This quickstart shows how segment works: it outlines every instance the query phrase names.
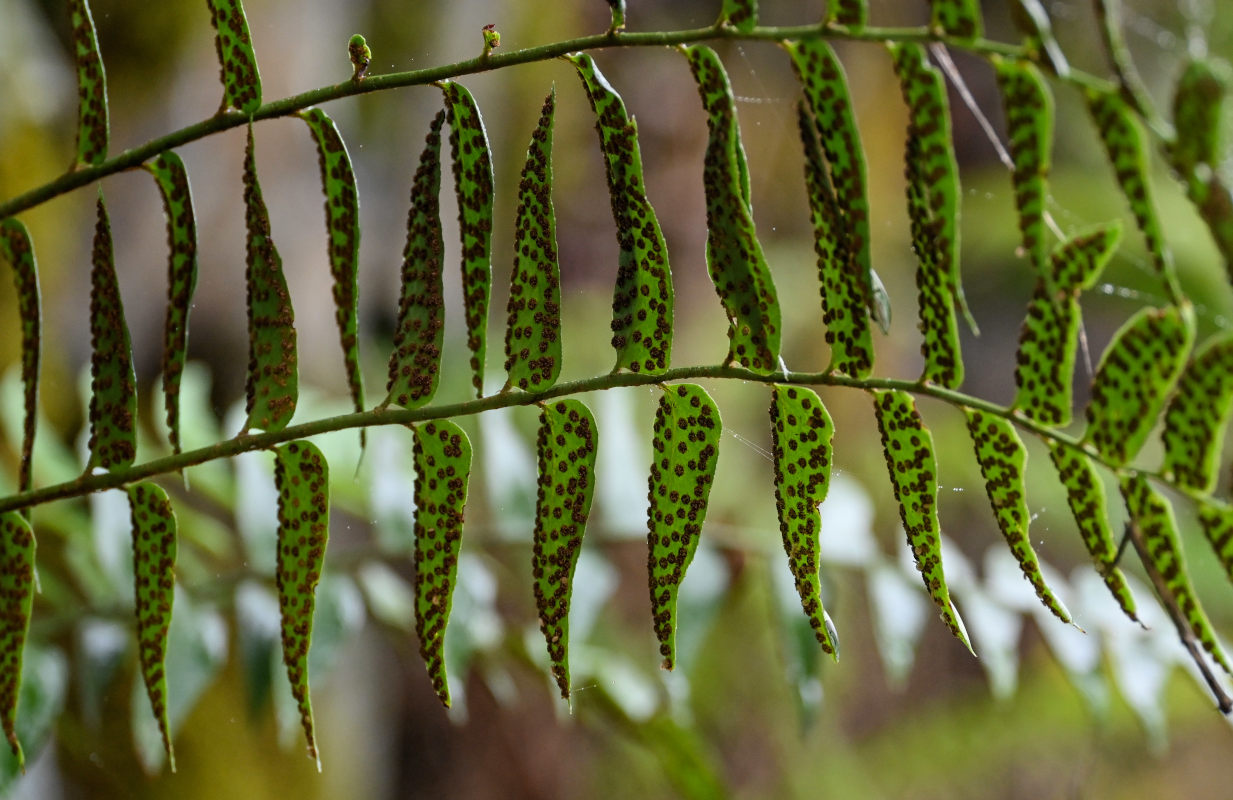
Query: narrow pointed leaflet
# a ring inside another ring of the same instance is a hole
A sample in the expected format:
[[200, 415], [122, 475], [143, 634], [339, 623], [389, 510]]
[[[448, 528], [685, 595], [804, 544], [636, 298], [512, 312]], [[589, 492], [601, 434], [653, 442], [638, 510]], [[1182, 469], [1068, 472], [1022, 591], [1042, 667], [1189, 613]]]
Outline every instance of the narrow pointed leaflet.
[[1209, 494], [1215, 489], [1221, 451], [1233, 406], [1233, 332], [1223, 332], [1213, 336], [1197, 352], [1180, 377], [1176, 391], [1165, 414], [1162, 441], [1165, 453], [1162, 474], [1178, 486]]
[[877, 390], [872, 392], [883, 450], [904, 529], [917, 567], [921, 574], [927, 591], [953, 635], [971, 650], [966, 631], [949, 595], [941, 560], [940, 526], [937, 511], [937, 468], [932, 435], [924, 426], [911, 395], [899, 390]]
[[1002, 93], [1007, 122], [1008, 143], [1013, 165], [1012, 179], [1024, 253], [1037, 275], [1045, 275], [1048, 284], [1046, 257], [1048, 246], [1045, 223], [1045, 208], [1047, 196], [1046, 180], [1051, 167], [1051, 152], [1053, 133], [1053, 100], [1041, 74], [1035, 66], [1027, 62], [998, 59], [995, 63], [997, 79]]
[[224, 90], [220, 111], [225, 111], [229, 106], [250, 115], [261, 105], [261, 90], [260, 77], [252, 44], [247, 21], [241, 0], [207, 0], [212, 22], [216, 33], [215, 42], [220, 65], [220, 77]]
[[838, 641], [829, 618], [822, 604], [819, 568], [821, 521], [819, 506], [825, 500], [829, 487], [832, 457], [831, 442], [835, 426], [816, 392], [806, 388], [775, 385], [772, 390], [770, 417], [775, 469], [775, 498], [781, 537], [804, 612], [822, 649], [838, 660]]
[[442, 279], [442, 231], [439, 206], [441, 129], [446, 115], [442, 110], [433, 119], [413, 182], [407, 226], [407, 236], [401, 273], [401, 298], [389, 365], [386, 404], [394, 403], [405, 408], [415, 408], [430, 401], [436, 390], [439, 376], [444, 332], [444, 293]]
[[705, 517], [717, 462], [722, 423], [717, 407], [702, 387], [690, 383], [665, 386], [655, 417], [649, 485], [648, 534], [648, 579], [654, 628], [665, 670], [674, 668], [677, 597], [679, 586], [696, 551]]
[[1199, 602], [1187, 570], [1172, 508], [1141, 474], [1132, 473], [1121, 477], [1121, 491], [1133, 524], [1137, 525], [1142, 535], [1147, 557], [1164, 582], [1164, 587], [1184, 617], [1191, 633], [1226, 673], [1233, 674], [1228, 660], [1216, 637], [1210, 622]]
[[983, 36], [983, 27], [979, 0], [930, 0], [931, 10], [931, 28], [947, 36], [964, 39], [975, 39]]
[[488, 140], [481, 114], [470, 92], [460, 84], [446, 81], [438, 84], [444, 94], [450, 133], [453, 175], [459, 213], [458, 219], [462, 254], [461, 266], [464, 307], [473, 386], [477, 397], [483, 397], [483, 380], [486, 356], [488, 310], [491, 291], [491, 237], [493, 212], [494, 178]]
[[77, 74], [78, 98], [78, 118], [75, 166], [95, 166], [106, 160], [109, 143], [109, 116], [106, 77], [90, 8], [87, 0], [69, 0], [68, 5], [72, 34], [73, 51]]
[[1066, 491], [1068, 504], [1084, 544], [1092, 558], [1095, 567], [1112, 595], [1129, 619], [1138, 621], [1135, 602], [1121, 570], [1117, 565], [1119, 552], [1109, 525], [1105, 490], [1091, 458], [1079, 449], [1047, 439], [1051, 460]]
[[768, 372], [777, 368], [781, 334], [780, 308], [774, 284], [761, 245], [758, 241], [749, 200], [748, 174], [731, 87], [721, 61], [714, 51], [704, 46], [683, 47], [698, 88], [704, 110], [707, 114], [708, 140], [704, 161], [703, 175], [707, 212], [707, 266], [729, 322], [728, 336], [730, 344], [727, 360], [758, 371]]
[[127, 487], [131, 511], [135, 585], [136, 619], [138, 652], [143, 680], [171, 768], [175, 772], [175, 760], [167, 714], [168, 703], [165, 667], [169, 627], [173, 610], [177, 532], [176, 518], [166, 492], [154, 483], [147, 481]]
[[444, 657], [444, 640], [457, 578], [458, 561], [473, 449], [464, 431], [450, 421], [428, 422], [414, 428], [415, 504], [415, 561], [416, 629], [422, 655], [435, 693], [447, 708], [450, 700]]
[[169, 440], [175, 453], [180, 453], [180, 383], [187, 356], [188, 322], [198, 271], [196, 222], [188, 175], [181, 160], [173, 151], [168, 151], [142, 166], [153, 176], [160, 191], [166, 216], [169, 253], [168, 266], [168, 300], [164, 326], [162, 369], [164, 404]]
[[1169, 307], [1164, 309], [1144, 308], [1119, 329], [1103, 356], [1092, 386], [1091, 400], [1085, 412], [1088, 424], [1084, 439], [1109, 461], [1122, 465], [1133, 459], [1148, 437], [1187, 359], [1194, 336], [1193, 312], [1190, 308]]
[[298, 396], [297, 338], [294, 326], [294, 313], [280, 258], [271, 237], [269, 219], [256, 172], [254, 140], [250, 123], [244, 170], [244, 197], [247, 233], [246, 253], [247, 257], [246, 279], [249, 346], [246, 385], [246, 410], [248, 415], [245, 430], [256, 428], [267, 431], [282, 430], [293, 416]]
[[1219, 559], [1229, 580], [1233, 583], [1233, 507], [1221, 501], [1210, 500], [1197, 503], [1197, 514], [1203, 533]]
[[820, 38], [784, 44], [791, 58], [794, 71], [803, 88], [806, 104], [816, 125], [847, 239], [845, 276], [860, 293], [868, 312], [885, 332], [889, 324], [878, 302], [871, 260], [869, 208], [865, 158], [844, 70], [830, 45]]
[[746, 33], [753, 30], [758, 25], [758, 0], [723, 0], [722, 19], [741, 32]]
[[868, 17], [868, 0], [828, 0], [827, 5], [828, 10], [827, 17], [827, 24], [833, 23], [852, 28], [858, 28], [866, 25]]
[[90, 426], [88, 472], [95, 468], [109, 469], [132, 465], [136, 454], [136, 429], [137, 397], [130, 338], [116, 275], [110, 225], [106, 206], [100, 189], [97, 202], [97, 220], [93, 244], [90, 303], [91, 351], [91, 396], [89, 406]]
[[561, 367], [561, 317], [560, 272], [557, 249], [555, 212], [552, 201], [552, 135], [556, 101], [554, 88], [546, 97], [537, 126], [533, 134], [519, 184], [519, 201], [516, 218], [514, 266], [507, 309], [508, 315], [505, 348], [508, 385], [531, 391], [549, 388], [557, 381]]
[[1063, 622], [1071, 622], [1070, 613], [1046, 584], [1029, 537], [1030, 516], [1027, 505], [1025, 472], [1027, 452], [1012, 423], [1002, 417], [965, 407], [964, 413], [990, 503], [999, 528], [1022, 571], [1043, 605]]
[[1023, 416], [1045, 425], [1062, 426], [1069, 424], [1072, 416], [1073, 382], [1081, 321], [1080, 292], [1093, 286], [1114, 252], [1120, 239], [1120, 225], [1113, 224], [1078, 234], [1055, 248], [1048, 265], [1048, 274], [1038, 276], [1021, 331], [1015, 369], [1016, 395], [1012, 407]]
[[306, 738], [309, 755], [320, 763], [315, 741], [309, 683], [308, 656], [312, 635], [316, 588], [320, 578], [328, 541], [329, 506], [328, 465], [318, 447], [306, 441], [295, 441], [275, 449], [275, 478], [278, 494], [278, 531], [276, 581], [281, 621], [282, 654], [292, 692], [296, 701]]
[[955, 304], [962, 295], [959, 277], [959, 191], [958, 172], [951, 140], [951, 124], [945, 82], [940, 72], [929, 63], [924, 47], [915, 43], [890, 46], [909, 116], [905, 158], [908, 206], [913, 247], [918, 257], [917, 284], [919, 288], [920, 327], [923, 335], [921, 351], [925, 361], [922, 379], [949, 388], [957, 388], [964, 379]]
[[15, 218], [0, 220], [0, 257], [7, 261], [12, 269], [21, 329], [21, 373], [23, 388], [23, 431], [18, 482], [18, 489], [24, 491], [33, 487], [32, 461], [37, 422], [39, 368], [41, 348], [41, 303], [37, 265], [31, 240], [24, 224]]
[[1162, 224], [1152, 195], [1147, 144], [1141, 124], [1126, 103], [1116, 93], [1088, 90], [1089, 108], [1098, 130], [1123, 195], [1127, 200], [1138, 227], [1143, 235], [1148, 252], [1172, 299], [1181, 296], [1174, 269], [1172, 255], [1165, 240]]
[[[327, 250], [333, 282], [332, 290], [337, 324], [350, 394], [356, 411], [362, 411], [365, 406], [358, 340], [358, 289], [357, 284], [360, 235], [358, 191], [349, 153], [333, 120], [320, 108], [309, 108], [299, 114], [310, 130], [315, 142], [325, 199], [324, 207], [327, 233]], [[362, 441], [366, 431], [361, 429]]]
[[595, 114], [619, 248], [617, 277], [613, 300], [612, 344], [617, 353], [616, 368], [635, 372], [656, 373], [667, 369], [671, 358], [673, 322], [673, 288], [666, 244], [653, 208], [646, 195], [636, 122], [628, 116], [623, 102], [587, 54], [568, 56], [577, 69]]
[[805, 154], [804, 166], [806, 187], [810, 207], [826, 341], [831, 350], [830, 370], [857, 377], [867, 376], [872, 368], [874, 355], [863, 281], [852, 279], [849, 235], [819, 142], [819, 132], [805, 101], [798, 102], [798, 127]]
[[1233, 72], [1225, 61], [1199, 56], [1188, 63], [1176, 86], [1173, 104], [1175, 139], [1168, 151], [1172, 165], [1186, 187], [1188, 197], [1204, 219], [1224, 260], [1229, 276], [1233, 279], [1233, 197], [1219, 168], [1224, 156], [1223, 140], [1226, 102], [1233, 82]]
[[577, 399], [565, 399], [542, 406], [537, 442], [538, 460], [538, 484], [532, 564], [533, 586], [541, 631], [545, 637], [553, 675], [563, 698], [568, 699], [570, 692], [568, 655], [570, 599], [574, 584], [574, 574], [590, 510], [595, 484], [597, 431], [594, 419], [588, 408]]
[[20, 767], [24, 772], [24, 755], [16, 732], [16, 716], [21, 683], [23, 655], [32, 609], [35, 586], [34, 576], [36, 543], [29, 524], [19, 512], [0, 513], [0, 724]]

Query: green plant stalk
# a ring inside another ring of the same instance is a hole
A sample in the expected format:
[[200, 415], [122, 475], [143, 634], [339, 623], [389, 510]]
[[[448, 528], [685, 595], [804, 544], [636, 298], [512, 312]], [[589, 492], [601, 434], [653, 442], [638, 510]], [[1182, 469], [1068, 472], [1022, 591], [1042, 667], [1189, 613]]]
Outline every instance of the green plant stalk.
[[[868, 27], [853, 31], [816, 24], [800, 26], [768, 26], [741, 33], [730, 27], [714, 26], [674, 31], [642, 32], [611, 31], [502, 53], [493, 53], [446, 65], [417, 70], [366, 76], [361, 82], [349, 79], [265, 104], [251, 115], [253, 121], [289, 116], [308, 107], [350, 96], [410, 86], [428, 85], [438, 81], [523, 64], [551, 60], [572, 52], [609, 48], [673, 46], [706, 40], [777, 41], [823, 37], [832, 39], [877, 42], [893, 41], [939, 42], [976, 54], [1024, 58], [1023, 47], [987, 40], [965, 40], [942, 37], [924, 27]], [[228, 110], [125, 151], [96, 165], [72, 171], [0, 204], [0, 219], [13, 216], [68, 192], [120, 172], [137, 167], [161, 153], [220, 132], [247, 124], [251, 116]], [[1067, 81], [1080, 86], [1113, 89], [1114, 85], [1100, 78], [1073, 71]]]
[[[787, 385], [843, 387], [866, 390], [902, 390], [918, 396], [933, 398], [952, 406], [972, 408], [1007, 419], [1033, 435], [1079, 449], [1117, 474], [1128, 470], [1105, 460], [1082, 446], [1078, 439], [1023, 417], [992, 402], [932, 384], [912, 380], [888, 378], [855, 378], [833, 373], [785, 372], [767, 374], [728, 365], [700, 365], [673, 368], [657, 375], [624, 372], [601, 375], [558, 384], [546, 390], [534, 392], [506, 391], [478, 399], [447, 405], [427, 406], [410, 410], [388, 407], [327, 417], [273, 431], [240, 435], [214, 444], [103, 473], [82, 475], [80, 478], [0, 498], [0, 513], [85, 495], [248, 452], [267, 449], [286, 442], [331, 432], [384, 425], [400, 425], [474, 415], [493, 409], [533, 405], [560, 397], [615, 388], [646, 386], [686, 380], [719, 379]], [[1149, 477], [1162, 480], [1155, 472], [1138, 471]], [[1185, 489], [1169, 485], [1173, 489], [1188, 494]]]

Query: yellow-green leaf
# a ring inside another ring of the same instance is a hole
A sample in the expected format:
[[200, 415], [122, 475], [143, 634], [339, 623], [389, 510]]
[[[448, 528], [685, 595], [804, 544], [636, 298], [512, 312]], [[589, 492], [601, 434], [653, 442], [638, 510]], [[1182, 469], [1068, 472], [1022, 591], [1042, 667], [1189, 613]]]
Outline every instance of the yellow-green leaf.
[[546, 97], [537, 126], [532, 136], [519, 186], [519, 200], [515, 228], [515, 255], [509, 300], [507, 305], [508, 319], [505, 341], [506, 367], [509, 385], [526, 390], [546, 389], [556, 383], [561, 367], [561, 316], [560, 272], [557, 249], [555, 212], [552, 201], [552, 135], [555, 110], [555, 87]]
[[34, 593], [35, 540], [29, 524], [23, 516], [15, 511], [0, 515], [0, 717], [5, 735], [20, 767], [24, 769], [24, 756], [16, 731], [16, 713], [21, 683], [23, 654], [32, 610]]
[[564, 399], [542, 406], [537, 444], [538, 456], [538, 483], [535, 527], [531, 566], [540, 628], [546, 640], [553, 675], [563, 698], [569, 698], [570, 682], [568, 655], [570, 597], [574, 586], [573, 578], [588, 518], [595, 485], [597, 430], [593, 416], [584, 404], [574, 399]]
[[748, 32], [754, 29], [758, 23], [758, 0], [723, 0], [723, 5], [721, 19], [725, 20], [739, 31]]
[[207, 0], [216, 34], [215, 43], [220, 65], [220, 77], [224, 90], [221, 111], [231, 107], [250, 115], [261, 105], [261, 83], [248, 25], [241, 0]]
[[617, 368], [637, 372], [656, 373], [667, 369], [671, 356], [673, 321], [673, 288], [666, 244], [653, 208], [646, 196], [636, 123], [627, 113], [623, 101], [586, 53], [569, 56], [578, 71], [596, 117], [619, 248], [617, 277], [613, 300], [612, 344], [617, 353]]
[[91, 321], [91, 396], [89, 408], [90, 433], [88, 471], [96, 467], [106, 469], [131, 465], [136, 456], [136, 429], [137, 397], [130, 339], [116, 274], [110, 225], [106, 206], [100, 189], [97, 204], [97, 218], [92, 257], [90, 315]]
[[776, 505], [782, 541], [804, 611], [816, 638], [824, 651], [838, 659], [838, 639], [822, 604], [819, 568], [821, 521], [819, 506], [825, 500], [829, 487], [832, 458], [831, 440], [834, 432], [834, 425], [823, 403], [815, 392], [807, 388], [775, 385], [772, 391], [770, 418], [774, 456]]
[[654, 628], [665, 670], [675, 666], [676, 609], [678, 589], [697, 549], [716, 468], [722, 423], [717, 407], [702, 387], [690, 383], [665, 386], [655, 417], [649, 485], [648, 534], [648, 579]]
[[454, 182], [459, 214], [462, 259], [461, 263], [464, 309], [471, 360], [472, 381], [477, 397], [483, 397], [483, 379], [486, 354], [488, 311], [491, 291], [491, 242], [494, 184], [493, 171], [488, 140], [481, 114], [470, 92], [460, 84], [446, 81], [439, 85], [444, 94], [450, 133]]
[[1144, 308], [1124, 324], [1104, 353], [1093, 384], [1091, 398], [1086, 413], [1088, 425], [1084, 439], [1108, 460], [1122, 465], [1135, 457], [1152, 430], [1190, 352], [1195, 330], [1192, 311], [1169, 307], [1164, 309]]
[[874, 390], [873, 394], [876, 414], [883, 450], [903, 525], [913, 557], [921, 574], [927, 591], [953, 635], [971, 650], [966, 631], [949, 595], [941, 559], [940, 528], [937, 511], [937, 465], [932, 435], [924, 426], [911, 395], [900, 390]]
[[440, 111], [432, 122], [414, 179], [411, 192], [411, 205], [407, 223], [407, 236], [401, 273], [401, 297], [391, 356], [389, 362], [386, 404], [393, 403], [409, 409], [428, 403], [435, 393], [439, 378], [444, 328], [444, 294], [442, 278], [442, 230], [439, 207], [441, 131], [446, 112]]
[[1215, 500], [1208, 500], [1197, 503], [1197, 515], [1205, 537], [1218, 557], [1230, 581], [1233, 582], [1233, 507], [1223, 502]]
[[730, 83], [718, 55], [707, 46], [684, 47], [707, 117], [708, 141], [704, 159], [703, 176], [707, 213], [707, 263], [709, 273], [728, 319], [729, 350], [727, 360], [752, 369], [768, 372], [777, 368], [781, 334], [780, 308], [773, 280], [757, 235], [750, 204], [748, 172]]
[[164, 326], [162, 369], [164, 404], [170, 442], [174, 452], [180, 453], [180, 383], [187, 356], [188, 322], [198, 271], [196, 222], [188, 176], [181, 159], [173, 152], [168, 151], [142, 166], [154, 177], [159, 188], [165, 210], [169, 251], [168, 266], [168, 301]]
[[415, 557], [416, 630], [420, 643], [420, 652], [438, 698], [448, 708], [450, 700], [444, 657], [444, 640], [457, 578], [458, 559], [472, 457], [471, 445], [464, 431], [448, 420], [426, 423], [414, 428], [415, 502]]
[[177, 535], [176, 519], [166, 492], [156, 484], [146, 481], [126, 487], [131, 509], [134, 564], [137, 640], [140, 666], [147, 693], [171, 767], [175, 772], [175, 760], [167, 714], [168, 703], [165, 667], [169, 627], [173, 610]]
[[309, 684], [308, 655], [312, 637], [316, 587], [320, 579], [328, 541], [329, 505], [328, 464], [318, 447], [306, 441], [296, 441], [275, 449], [275, 480], [278, 492], [278, 532], [276, 581], [281, 621], [282, 652], [292, 693], [296, 701], [307, 743], [308, 753], [320, 764], [315, 741]]
[[979, 0], [930, 0], [931, 10], [931, 28], [947, 36], [968, 39], [980, 38], [983, 34], [983, 27]]
[[12, 269], [21, 329], [21, 370], [24, 404], [23, 431], [18, 482], [18, 489], [24, 491], [32, 487], [32, 461], [37, 419], [39, 366], [41, 346], [41, 304], [37, 264], [31, 240], [25, 225], [15, 218], [0, 220], [0, 256], [9, 263]]
[[68, 4], [77, 74], [78, 94], [78, 116], [76, 154], [76, 164], [80, 166], [98, 165], [106, 159], [109, 143], [109, 116], [106, 77], [90, 8], [87, 0], [69, 0]]
[[294, 324], [294, 313], [280, 258], [271, 237], [269, 219], [257, 176], [252, 128], [250, 123], [244, 170], [244, 197], [247, 233], [247, 266], [246, 273], [249, 351], [249, 358], [246, 382], [246, 409], [248, 416], [245, 429], [257, 428], [268, 431], [282, 430], [293, 416], [298, 396], [297, 336]]
[[1206, 493], [1212, 492], [1215, 487], [1222, 446], [1233, 406], [1233, 332], [1223, 332], [1212, 337], [1197, 351], [1179, 379], [1176, 391], [1165, 414], [1165, 427], [1161, 437], [1165, 452], [1162, 474], [1177, 485]]
[[1195, 637], [1227, 674], [1233, 672], [1208, 618], [1200, 605], [1187, 570], [1174, 516], [1170, 505], [1149, 483], [1142, 474], [1132, 473], [1121, 478], [1121, 490], [1129, 515], [1142, 534], [1147, 557], [1163, 579], [1168, 592], [1182, 614]]
[[1012, 178], [1023, 248], [1035, 272], [1039, 275], [1047, 275], [1046, 256], [1048, 249], [1044, 215], [1047, 196], [1046, 180], [1050, 170], [1054, 112], [1052, 96], [1038, 69], [1030, 62], [996, 59], [995, 64], [998, 83], [1001, 89], [1007, 120], [1009, 150], [1014, 166]]

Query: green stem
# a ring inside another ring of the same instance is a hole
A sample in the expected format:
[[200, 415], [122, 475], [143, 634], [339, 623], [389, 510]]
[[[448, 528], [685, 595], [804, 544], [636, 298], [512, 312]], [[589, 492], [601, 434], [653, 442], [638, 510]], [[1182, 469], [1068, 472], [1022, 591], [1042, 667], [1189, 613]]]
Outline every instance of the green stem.
[[[347, 80], [262, 105], [251, 117], [254, 121], [288, 116], [309, 107], [345, 97], [403, 87], [426, 85], [434, 82], [518, 65], [551, 60], [575, 51], [630, 47], [671, 46], [706, 40], [750, 40], [777, 41], [818, 37], [882, 43], [886, 41], [937, 41], [981, 55], [997, 54], [1014, 58], [1023, 57], [1022, 47], [986, 40], [955, 40], [938, 36], [926, 28], [868, 27], [854, 31], [817, 25], [760, 27], [746, 33], [719, 26], [664, 32], [608, 32], [517, 50], [489, 54], [451, 64], [418, 70], [366, 76], [362, 81]], [[247, 124], [250, 118], [239, 111], [226, 111], [122, 152], [97, 165], [72, 171], [0, 204], [0, 219], [13, 216], [62, 195], [113, 174], [137, 167], [161, 153], [220, 132]], [[1109, 85], [1099, 79], [1077, 73], [1070, 79], [1078, 85]]]
[[[0, 513], [115, 488], [151, 477], [174, 473], [192, 466], [253, 451], [267, 449], [286, 442], [335, 431], [386, 425], [400, 425], [473, 415], [498, 408], [532, 405], [560, 397], [615, 388], [645, 386], [685, 380], [721, 379], [814, 386], [832, 386], [867, 390], [884, 389], [900, 390], [936, 399], [956, 407], [970, 407], [1005, 418], [1032, 434], [1071, 447], [1081, 446], [1075, 438], [1048, 428], [989, 401], [930, 384], [891, 378], [858, 379], [838, 374], [794, 372], [765, 374], [734, 366], [712, 365], [673, 368], [659, 375], [632, 373], [613, 373], [563, 383], [539, 392], [509, 391], [461, 403], [412, 409], [380, 408], [328, 417], [269, 432], [243, 434], [214, 444], [103, 473], [83, 475], [72, 480], [0, 498]], [[1117, 472], [1123, 467], [1102, 461], [1109, 468]]]

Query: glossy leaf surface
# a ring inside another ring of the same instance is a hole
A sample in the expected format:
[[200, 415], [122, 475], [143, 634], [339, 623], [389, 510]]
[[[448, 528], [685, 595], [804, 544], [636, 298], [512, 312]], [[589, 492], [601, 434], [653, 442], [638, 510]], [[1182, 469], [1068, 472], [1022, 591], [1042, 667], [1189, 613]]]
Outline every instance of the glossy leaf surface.
[[652, 461], [649, 479], [648, 542], [648, 578], [654, 629], [665, 669], [673, 669], [676, 657], [675, 644], [678, 589], [697, 548], [705, 517], [717, 461], [722, 422], [717, 408], [705, 390], [694, 384], [678, 384], [665, 387], [656, 413], [652, 443]]
[[1038, 275], [1046, 275], [1048, 246], [1045, 224], [1045, 207], [1047, 196], [1046, 180], [1050, 170], [1054, 112], [1052, 96], [1038, 69], [1029, 62], [998, 60], [995, 65], [998, 83], [1002, 93], [1007, 122], [1009, 148], [1014, 167], [1012, 179], [1023, 248], [1031, 265]]
[[750, 32], [758, 23], [758, 0], [723, 0], [722, 17], [740, 32]]
[[440, 111], [432, 122], [413, 182], [401, 274], [401, 296], [388, 373], [388, 394], [386, 402], [413, 409], [429, 402], [435, 393], [439, 379], [444, 333], [444, 294], [442, 272], [443, 237], [439, 206], [441, 131], [446, 112]]
[[545, 100], [537, 126], [533, 134], [519, 184], [519, 200], [515, 228], [515, 254], [509, 301], [507, 306], [508, 318], [505, 342], [506, 367], [510, 385], [526, 390], [546, 389], [556, 383], [561, 367], [561, 318], [560, 269], [558, 261], [555, 212], [552, 201], [552, 136], [556, 102], [554, 88]]
[[472, 458], [471, 443], [461, 428], [449, 421], [428, 422], [414, 428], [415, 500], [415, 557], [416, 630], [420, 643], [420, 651], [436, 694], [443, 704], [449, 707], [450, 699], [444, 659], [444, 640], [457, 579], [458, 560]]
[[542, 406], [537, 442], [538, 460], [538, 483], [532, 563], [533, 586], [541, 631], [545, 637], [553, 675], [563, 698], [569, 698], [570, 686], [568, 655], [570, 599], [574, 584], [574, 574], [594, 494], [597, 433], [594, 419], [588, 408], [577, 399], [565, 399]]
[[867, 24], [868, 16], [868, 0], [828, 0], [827, 5], [828, 10], [827, 21], [853, 28], [862, 27]]
[[308, 441], [296, 441], [275, 449], [275, 481], [278, 493], [278, 527], [277, 560], [275, 577], [280, 612], [283, 659], [306, 739], [309, 755], [318, 761], [309, 684], [308, 655], [312, 637], [316, 590], [320, 578], [329, 536], [329, 492], [328, 465], [319, 449]]
[[130, 338], [116, 275], [111, 230], [106, 206], [100, 191], [97, 203], [97, 217], [92, 256], [90, 309], [91, 349], [91, 395], [89, 411], [90, 430], [88, 471], [96, 467], [106, 469], [131, 465], [136, 456], [136, 429], [137, 397]]

